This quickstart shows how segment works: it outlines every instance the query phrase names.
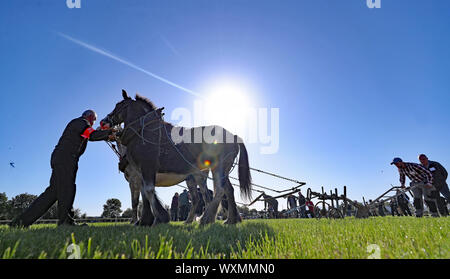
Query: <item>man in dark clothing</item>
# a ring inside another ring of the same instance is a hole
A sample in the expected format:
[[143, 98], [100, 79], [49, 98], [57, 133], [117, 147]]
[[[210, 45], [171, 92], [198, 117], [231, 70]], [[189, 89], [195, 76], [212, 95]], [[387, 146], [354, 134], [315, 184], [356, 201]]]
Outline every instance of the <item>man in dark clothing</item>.
[[353, 211], [353, 207], [349, 202], [347, 205], [346, 212], [346, 216], [348, 217], [352, 216]]
[[378, 210], [378, 214], [379, 216], [384, 217], [385, 215], [385, 210], [384, 205], [383, 203], [379, 203]]
[[305, 218], [307, 217], [306, 214], [306, 199], [302, 194], [300, 190], [299, 194], [298, 201], [300, 209], [300, 212], [301, 218]]
[[184, 221], [186, 220], [190, 209], [189, 194], [186, 189], [180, 194], [178, 203], [179, 209], [179, 219], [180, 221]]
[[394, 198], [390, 200], [390, 204], [389, 205], [391, 209], [391, 215], [393, 216], [397, 216], [395, 215], [399, 216], [398, 209], [398, 204], [396, 198]]
[[113, 130], [94, 130], [92, 127], [97, 117], [96, 113], [92, 110], [88, 110], [83, 113], [81, 117], [73, 119], [66, 127], [62, 135], [51, 156], [51, 160], [52, 174], [50, 180], [50, 186], [32, 203], [28, 209], [11, 223], [12, 226], [28, 226], [32, 224], [45, 213], [58, 200], [58, 225], [73, 225], [73, 205], [76, 189], [76, 184], [75, 184], [79, 158], [84, 153], [88, 141], [114, 140]]
[[416, 217], [423, 217], [423, 212], [424, 206], [423, 204], [424, 200], [430, 210], [432, 217], [439, 217], [437, 206], [437, 198], [439, 195], [437, 190], [433, 185], [433, 177], [431, 172], [424, 167], [418, 164], [414, 163], [409, 163], [403, 162], [401, 158], [394, 158], [391, 165], [395, 165], [398, 169], [400, 177], [400, 182], [402, 187], [405, 188], [405, 181], [406, 175], [411, 181], [410, 185], [414, 196], [414, 204], [416, 211]]
[[278, 214], [278, 201], [272, 197], [268, 195], [264, 194], [263, 197], [264, 198], [265, 210], [268, 210], [269, 212], [269, 216], [272, 218], [277, 218]]
[[172, 221], [177, 221], [178, 219], [178, 202], [179, 194], [177, 193], [176, 192], [172, 199], [171, 208], [171, 217]]
[[[369, 211], [370, 216], [378, 216], [378, 215], [375, 209], [371, 207], [370, 206]], [[373, 202], [370, 198], [369, 200], [369, 204], [372, 204]]]
[[[289, 212], [287, 217], [293, 216], [296, 218], [300, 217], [299, 216], [299, 212], [297, 208], [297, 200], [296, 196], [295, 196], [291, 194], [287, 198], [287, 208], [288, 212]], [[290, 215], [291, 214], [293, 215]]]
[[[433, 176], [433, 185], [436, 189], [438, 191], [444, 196], [447, 201], [450, 199], [450, 193], [448, 185], [446, 181], [448, 177], [448, 173], [446, 169], [439, 163], [434, 161], [429, 160], [425, 154], [420, 154], [419, 159], [421, 165], [431, 172]], [[437, 200], [439, 212], [443, 215], [447, 216], [446, 209], [447, 205], [445, 201], [439, 197], [439, 193], [435, 193]]]
[[296, 197], [293, 195], [289, 195], [287, 198], [287, 209], [293, 209], [297, 207]]

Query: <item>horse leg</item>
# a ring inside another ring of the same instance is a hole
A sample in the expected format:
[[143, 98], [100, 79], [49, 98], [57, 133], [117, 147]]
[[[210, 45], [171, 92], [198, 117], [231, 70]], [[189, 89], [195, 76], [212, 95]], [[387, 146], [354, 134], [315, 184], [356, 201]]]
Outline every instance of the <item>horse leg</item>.
[[214, 197], [213, 199], [207, 207], [200, 220], [200, 224], [203, 225], [213, 223], [215, 222], [216, 217], [219, 205], [221, 203], [223, 195], [224, 195], [223, 178], [223, 170], [224, 169], [219, 166], [213, 171], [214, 187]]
[[187, 218], [184, 224], [188, 224], [192, 223], [195, 217], [195, 213], [199, 204], [199, 198], [197, 189], [197, 185], [194, 178], [193, 178], [190, 174], [186, 180], [186, 183], [188, 187], [191, 198], [192, 204]]
[[134, 224], [138, 219], [138, 209], [140, 193], [139, 189], [137, 189], [135, 184], [134, 183], [130, 183], [131, 194], [132, 208], [132, 219], [131, 223]]
[[156, 173], [154, 172], [151, 173], [147, 171], [142, 172], [143, 177], [143, 181], [142, 194], [149, 200], [150, 206], [152, 212], [155, 217], [153, 225], [156, 225], [160, 223], [168, 223], [170, 220], [169, 214], [166, 209], [162, 206], [156, 195], [155, 188], [155, 181]]
[[224, 188], [225, 194], [227, 198], [228, 204], [228, 217], [226, 223], [227, 224], [235, 224], [242, 221], [238, 211], [234, 196], [234, 190], [228, 177], [225, 177], [224, 182]]
[[150, 204], [150, 203], [146, 196], [143, 192], [143, 188], [142, 190], [142, 201], [143, 203], [142, 214], [137, 224], [141, 226], [151, 226], [154, 222], [155, 219], [154, 216], [151, 211]]
[[200, 191], [202, 195], [204, 201], [205, 207], [206, 208], [211, 201], [213, 197], [210, 194], [207, 187], [207, 182], [208, 172], [202, 172], [202, 174], [198, 174], [194, 176], [195, 182], [196, 180], [197, 185], [199, 185]]

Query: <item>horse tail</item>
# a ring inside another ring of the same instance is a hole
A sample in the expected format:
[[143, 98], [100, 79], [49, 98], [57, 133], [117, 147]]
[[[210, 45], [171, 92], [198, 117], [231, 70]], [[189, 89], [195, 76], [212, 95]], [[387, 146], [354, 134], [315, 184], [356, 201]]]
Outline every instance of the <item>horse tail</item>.
[[239, 143], [239, 157], [238, 170], [239, 180], [241, 195], [242, 196], [249, 200], [251, 200], [252, 194], [252, 185], [251, 180], [252, 180], [250, 171], [248, 155], [246, 148], [244, 144], [245, 143]]

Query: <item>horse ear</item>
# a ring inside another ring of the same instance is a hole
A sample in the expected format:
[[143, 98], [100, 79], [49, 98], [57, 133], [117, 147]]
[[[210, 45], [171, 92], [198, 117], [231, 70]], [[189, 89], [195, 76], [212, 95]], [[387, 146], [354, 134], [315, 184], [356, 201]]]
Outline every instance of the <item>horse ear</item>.
[[123, 88], [122, 90], [122, 95], [124, 99], [124, 100], [131, 99], [128, 95], [128, 94]]

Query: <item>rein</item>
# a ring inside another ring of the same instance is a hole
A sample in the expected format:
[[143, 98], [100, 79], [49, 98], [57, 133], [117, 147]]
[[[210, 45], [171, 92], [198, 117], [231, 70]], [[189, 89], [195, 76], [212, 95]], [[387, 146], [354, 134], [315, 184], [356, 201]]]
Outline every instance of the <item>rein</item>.
[[[158, 117], [147, 122], [146, 123], [146, 118], [155, 113], [159, 113], [165, 108], [159, 108], [159, 109], [151, 111], [131, 122], [126, 125], [123, 130], [120, 137], [122, 141], [125, 136], [125, 133], [127, 129], [129, 129], [135, 133], [138, 137], [142, 139], [143, 144], [147, 143], [155, 145], [160, 145], [162, 133], [161, 132], [161, 128], [163, 125], [162, 121], [162, 117]], [[158, 130], [158, 142], [153, 142], [149, 140], [144, 137], [144, 132], [147, 126], [154, 123], [157, 122], [161, 125], [151, 130], [148, 131], [153, 132], [157, 130]], [[140, 126], [141, 127], [137, 130], [131, 126], [135, 124], [139, 122]]]
[[[162, 133], [161, 128], [163, 128], [168, 141], [184, 161], [201, 175], [210, 179], [207, 174], [204, 174], [202, 170], [197, 166], [190, 162], [179, 149], [173, 141], [168, 132], [163, 120], [163, 113], [160, 112], [165, 108], [163, 107], [151, 111], [127, 124], [121, 132], [121, 134], [119, 138], [123, 145], [125, 137], [125, 133], [127, 129], [131, 130], [133, 133], [141, 139], [143, 144], [148, 143], [160, 147], [161, 143]], [[145, 138], [144, 133], [145, 128], [149, 125], [156, 122], [157, 122], [161, 125], [149, 131], [153, 133], [158, 129], [158, 142], [153, 142]], [[122, 157], [113, 144], [108, 144], [113, 150], [120, 159]], [[146, 118], [155, 113], [157, 113], [157, 118], [146, 122]], [[220, 178], [221, 180], [232, 172], [236, 164], [234, 162], [232, 167], [228, 174], [225, 174]], [[231, 151], [220, 160], [223, 161], [233, 153]], [[136, 129], [131, 126], [137, 123], [140, 123], [140, 128]], [[111, 122], [113, 122], [111, 116], [107, 114], [107, 119]], [[126, 109], [130, 104], [125, 105], [127, 106], [122, 107], [119, 111]]]

